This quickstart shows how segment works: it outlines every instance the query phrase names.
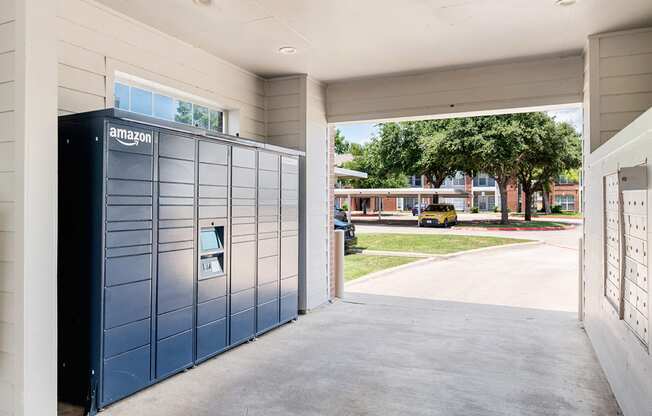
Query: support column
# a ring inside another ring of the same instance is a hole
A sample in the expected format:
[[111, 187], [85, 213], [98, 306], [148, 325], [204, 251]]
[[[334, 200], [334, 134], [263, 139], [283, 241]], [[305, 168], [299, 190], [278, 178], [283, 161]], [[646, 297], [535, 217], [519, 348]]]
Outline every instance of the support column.
[[16, 282], [15, 327], [16, 342], [15, 415], [52, 415], [57, 413], [57, 252], [57, 62], [57, 3], [50, 0], [21, 0], [15, 2], [16, 8], [15, 36], [16, 50], [15, 62], [16, 78], [14, 93], [16, 141], [15, 152], [15, 272]]
[[351, 206], [352, 200], [351, 202], [351, 197], [349, 194], [347, 197], [347, 211], [348, 209], [347, 216], [347, 222], [350, 224], [352, 221], [351, 215], [352, 211]]
[[378, 197], [377, 202], [378, 221], [381, 222], [382, 220], [382, 197]]

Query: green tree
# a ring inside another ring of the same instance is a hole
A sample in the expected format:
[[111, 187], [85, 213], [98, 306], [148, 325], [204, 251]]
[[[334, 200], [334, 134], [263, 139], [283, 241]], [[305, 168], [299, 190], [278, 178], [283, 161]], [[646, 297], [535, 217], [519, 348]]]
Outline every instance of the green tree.
[[526, 113], [514, 115], [514, 121], [518, 127], [518, 133], [521, 137], [523, 147], [517, 163], [516, 175], [524, 195], [524, 209], [526, 222], [531, 220], [533, 198], [534, 192], [538, 189], [543, 190], [546, 185], [539, 182], [545, 175], [546, 164], [555, 162], [555, 156], [559, 150], [559, 143], [555, 139], [555, 123], [550, 117], [543, 113]]
[[543, 162], [537, 170], [538, 173], [534, 189], [542, 192], [546, 212], [550, 213], [550, 207], [548, 202], [550, 187], [552, 183], [557, 180], [561, 174], [576, 182], [579, 182], [580, 170], [582, 159], [582, 148], [580, 136], [577, 132], [570, 124], [563, 122], [554, 122], [554, 126], [551, 130], [543, 152], [546, 155]]
[[[447, 131], [449, 120], [426, 120], [383, 124], [379, 127], [379, 155], [383, 170], [389, 174], [399, 175], [424, 175], [432, 187], [439, 188], [447, 178], [454, 175], [458, 169], [456, 163], [458, 156], [451, 151], [447, 143], [448, 139]], [[435, 194], [433, 201], [438, 203], [438, 198]]]
[[334, 148], [336, 154], [345, 154], [350, 152], [351, 145], [346, 139], [340, 130], [336, 128], [336, 132], [334, 140]]
[[494, 178], [499, 188], [501, 201], [501, 224], [508, 224], [507, 191], [507, 185], [516, 175], [519, 158], [524, 148], [523, 138], [515, 115], [498, 115], [452, 119], [449, 126], [447, 146], [449, 151], [456, 155], [454, 162], [464, 171], [468, 174], [483, 172]]
[[380, 149], [380, 141], [376, 138], [372, 138], [372, 140], [363, 146], [358, 145], [351, 150], [355, 158], [351, 161], [344, 163], [345, 168], [361, 171], [367, 173], [368, 177], [365, 179], [349, 179], [342, 181], [347, 185], [356, 188], [394, 188], [403, 187], [407, 185], [406, 175], [388, 171], [384, 166]]

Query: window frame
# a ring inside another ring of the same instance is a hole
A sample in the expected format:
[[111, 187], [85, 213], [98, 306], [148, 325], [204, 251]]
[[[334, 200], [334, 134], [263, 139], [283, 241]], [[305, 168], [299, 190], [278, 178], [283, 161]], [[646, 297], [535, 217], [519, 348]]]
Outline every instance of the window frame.
[[575, 195], [571, 194], [564, 194], [560, 195], [555, 195], [555, 204], [561, 206], [562, 211], [576, 211], [576, 200]]
[[[210, 133], [221, 134], [227, 134], [228, 128], [227, 124], [228, 116], [228, 111], [212, 104], [186, 96], [181, 92], [175, 93], [166, 88], [162, 88], [158, 89], [150, 85], [146, 85], [116, 76], [113, 80], [112, 88], [113, 94], [113, 107], [121, 110], [143, 115], [158, 119], [172, 122], [203, 129]], [[134, 88], [151, 94], [151, 114], [132, 110], [132, 91]], [[169, 118], [163, 117], [156, 114], [156, 97], [158, 96], [172, 100], [174, 111], [173, 118]], [[128, 100], [127, 109], [122, 106], [116, 108], [116, 101], [117, 99], [116, 90], [119, 86], [126, 87], [128, 91]], [[190, 104], [190, 122], [180, 121], [178, 109], [180, 103]], [[207, 126], [199, 125], [195, 122], [195, 107], [200, 107], [206, 110], [206, 120]], [[214, 115], [221, 115], [221, 130], [212, 129], [213, 124], [211, 118]]]

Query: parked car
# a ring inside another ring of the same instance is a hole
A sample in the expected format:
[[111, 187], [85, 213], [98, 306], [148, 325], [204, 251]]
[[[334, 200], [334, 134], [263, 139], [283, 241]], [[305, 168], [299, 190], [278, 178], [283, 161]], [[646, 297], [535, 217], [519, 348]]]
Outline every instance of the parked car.
[[337, 219], [344, 222], [347, 222], [347, 212], [341, 209], [335, 208], [334, 211], [334, 219]]
[[334, 220], [334, 230], [343, 230], [345, 233], [345, 254], [350, 254], [354, 252], [354, 249], [357, 244], [357, 238], [355, 234], [355, 225], [340, 220], [336, 218]]
[[[412, 214], [413, 216], [417, 216], [419, 212], [418, 211], [418, 205], [414, 205], [416, 206], [412, 207]], [[428, 205], [424, 203], [422, 203], [421, 206], [421, 212], [422, 212], [426, 209]]]
[[429, 204], [424, 210], [418, 218], [418, 226], [440, 226], [447, 227], [457, 223], [457, 214], [453, 205], [451, 204]]

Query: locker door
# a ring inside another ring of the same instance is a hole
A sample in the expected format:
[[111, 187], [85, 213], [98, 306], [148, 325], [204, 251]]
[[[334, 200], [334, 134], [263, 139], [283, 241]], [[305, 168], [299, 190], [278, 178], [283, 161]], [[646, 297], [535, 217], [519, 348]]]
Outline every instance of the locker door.
[[255, 335], [255, 317], [256, 243], [256, 151], [251, 149], [232, 147], [231, 190], [231, 267], [229, 292], [230, 302], [230, 345], [235, 344], [251, 338]]
[[161, 134], [159, 139], [158, 158], [158, 243], [156, 300], [157, 322], [156, 377], [160, 378], [177, 372], [193, 364], [194, 327], [193, 322], [194, 288], [195, 184], [195, 140], [169, 134]]
[[[107, 143], [105, 230], [104, 320], [103, 335], [103, 375], [100, 400], [100, 406], [116, 401], [146, 386], [150, 381], [152, 259], [153, 142], [140, 142], [136, 145], [128, 145], [108, 136]], [[132, 127], [127, 125], [109, 124], [109, 129], [113, 127], [146, 134], [152, 139], [153, 131]]]
[[[223, 262], [221, 266], [223, 272], [213, 272], [202, 275], [201, 268], [198, 273], [197, 292], [197, 313], [196, 329], [197, 333], [196, 354], [196, 360], [202, 360], [214, 355], [228, 346], [227, 332], [227, 306], [228, 252], [219, 260]], [[199, 225], [200, 229], [223, 226], [227, 225], [228, 209], [228, 169], [229, 147], [225, 145], [203, 141], [199, 141]], [[226, 241], [217, 242], [228, 249], [228, 229], [221, 235]], [[201, 258], [204, 248], [199, 240], [200, 260], [201, 265]]]
[[281, 264], [280, 283], [280, 322], [286, 322], [297, 317], [298, 313], [298, 227], [298, 208], [299, 166], [297, 158], [282, 156], [281, 161], [281, 235], [280, 260]]
[[257, 283], [257, 333], [261, 333], [279, 324], [280, 320], [280, 271], [279, 267], [280, 221], [280, 193], [279, 156], [275, 154], [261, 151], [258, 155], [258, 198]]

